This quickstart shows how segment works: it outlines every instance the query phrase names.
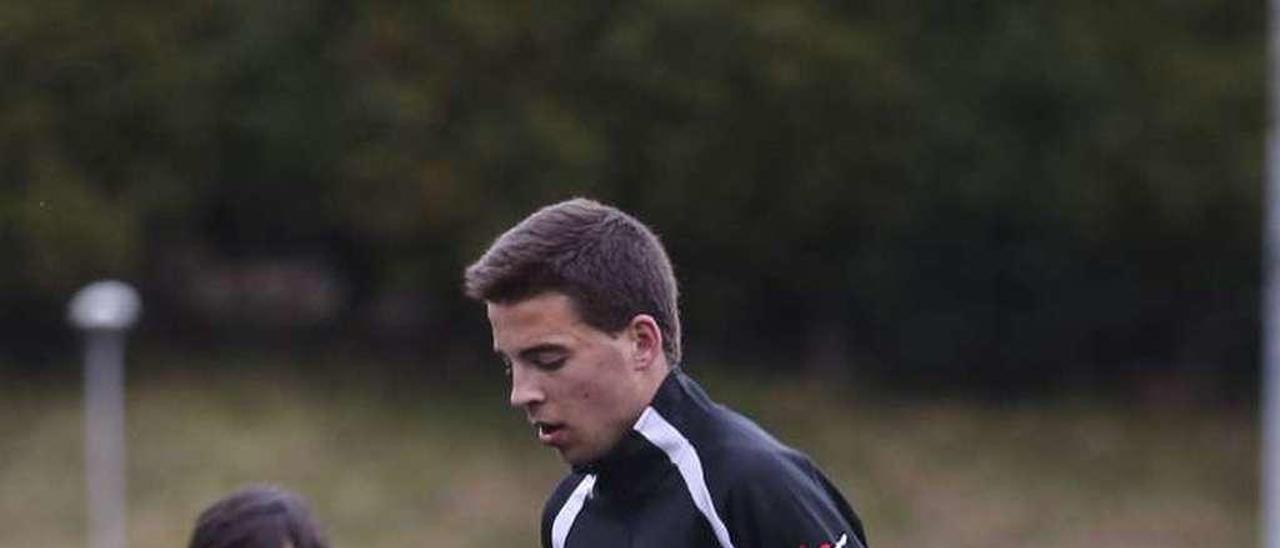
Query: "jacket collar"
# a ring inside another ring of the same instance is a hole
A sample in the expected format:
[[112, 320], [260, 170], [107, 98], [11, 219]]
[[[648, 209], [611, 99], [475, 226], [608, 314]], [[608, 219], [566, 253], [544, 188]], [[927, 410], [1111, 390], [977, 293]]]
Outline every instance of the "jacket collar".
[[[659, 478], [670, 469], [670, 461], [662, 451], [655, 447], [633, 428], [603, 457], [593, 462], [573, 467], [574, 472], [581, 474], [593, 474], [597, 476], [597, 491], [622, 497], [639, 494], [655, 487]], [[677, 367], [673, 367], [660, 386], [649, 406], [668, 416], [684, 415], [691, 396], [690, 389], [697, 384]]]

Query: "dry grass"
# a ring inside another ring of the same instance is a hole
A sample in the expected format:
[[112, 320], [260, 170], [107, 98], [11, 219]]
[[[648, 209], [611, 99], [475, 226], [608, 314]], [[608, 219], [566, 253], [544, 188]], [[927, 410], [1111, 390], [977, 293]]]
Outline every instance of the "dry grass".
[[[1218, 410], [1142, 410], [1115, 404], [1056, 403], [997, 408], [972, 403], [864, 401], [812, 383], [741, 383], [716, 378], [707, 380], [712, 393], [752, 414], [783, 439], [809, 452], [849, 494], [865, 519], [873, 546], [1020, 547], [1108, 547], [1251, 546], [1256, 544], [1256, 427], [1248, 413]], [[250, 367], [229, 372], [131, 379], [129, 406], [129, 535], [134, 548], [184, 546], [194, 516], [208, 503], [242, 484], [268, 480], [309, 496], [337, 546], [382, 547], [437, 546], [535, 546], [541, 501], [563, 470], [557, 458], [537, 446], [518, 417], [502, 408], [503, 390], [443, 387], [393, 393], [362, 382], [305, 386], [286, 376], [254, 376]], [[0, 387], [0, 547], [83, 546], [84, 524], [79, 387]]]
[[[843, 419], [820, 418], [784, 403], [762, 408], [761, 416], [777, 430], [792, 430], [794, 443], [806, 447], [854, 497], [870, 529], [872, 543], [884, 546], [1009, 547], [1184, 547], [1256, 545], [1257, 445], [1255, 421], [1244, 411], [1137, 408], [1114, 404], [1056, 403], [997, 408], [969, 403], [941, 402], [887, 403], [850, 405], [842, 409]], [[772, 402], [804, 401], [802, 385], [778, 387]]]

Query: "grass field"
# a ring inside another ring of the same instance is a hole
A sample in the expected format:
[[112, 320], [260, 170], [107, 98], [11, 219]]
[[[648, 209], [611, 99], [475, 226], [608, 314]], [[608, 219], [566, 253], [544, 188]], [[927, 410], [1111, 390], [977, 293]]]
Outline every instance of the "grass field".
[[[1060, 402], [998, 406], [968, 402], [864, 399], [858, 390], [798, 381], [749, 382], [713, 376], [703, 380], [714, 396], [752, 415], [786, 441], [810, 453], [848, 494], [865, 520], [873, 547], [1155, 547], [1254, 546], [1257, 538], [1257, 421], [1241, 410], [1134, 407], [1116, 403]], [[537, 522], [543, 498], [564, 469], [556, 457], [538, 445], [517, 414], [505, 409], [503, 387], [443, 382], [420, 388], [353, 381], [299, 382], [300, 374], [256, 374], [252, 365], [199, 373], [154, 373], [131, 379], [128, 406], [130, 546], [137, 548], [184, 547], [194, 517], [204, 505], [242, 484], [269, 480], [309, 496], [337, 547], [434, 547], [537, 546]], [[80, 386], [9, 382], [0, 389], [0, 547], [72, 547], [84, 545]]]

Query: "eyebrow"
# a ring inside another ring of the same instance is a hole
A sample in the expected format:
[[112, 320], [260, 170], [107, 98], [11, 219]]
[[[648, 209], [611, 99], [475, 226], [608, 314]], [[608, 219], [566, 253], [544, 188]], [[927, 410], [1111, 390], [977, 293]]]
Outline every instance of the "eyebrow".
[[[564, 345], [552, 343], [542, 343], [521, 350], [517, 353], [519, 358], [523, 360], [530, 360], [540, 354], [551, 352], [558, 352], [563, 353], [568, 351]], [[509, 358], [501, 349], [494, 349], [494, 353], [505, 362]]]
[[521, 358], [528, 359], [536, 355], [551, 352], [565, 352], [568, 350], [564, 345], [552, 343], [544, 343], [523, 350], [519, 352]]

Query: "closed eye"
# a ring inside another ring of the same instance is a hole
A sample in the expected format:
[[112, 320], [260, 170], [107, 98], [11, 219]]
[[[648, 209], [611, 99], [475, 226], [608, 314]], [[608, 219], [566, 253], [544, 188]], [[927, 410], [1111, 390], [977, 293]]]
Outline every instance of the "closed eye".
[[564, 365], [568, 357], [568, 352], [563, 346], [548, 344], [533, 347], [525, 350], [520, 353], [520, 357], [535, 368], [545, 371], [553, 371], [558, 369]]
[[553, 371], [558, 369], [563, 366], [566, 360], [564, 357], [557, 357], [555, 358], [540, 360], [535, 360], [531, 362], [536, 368], [546, 371]]

